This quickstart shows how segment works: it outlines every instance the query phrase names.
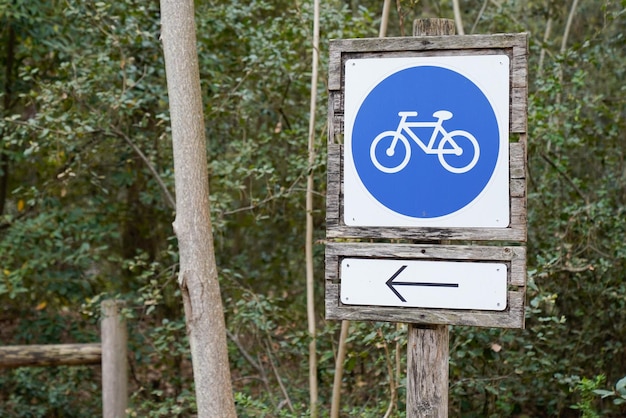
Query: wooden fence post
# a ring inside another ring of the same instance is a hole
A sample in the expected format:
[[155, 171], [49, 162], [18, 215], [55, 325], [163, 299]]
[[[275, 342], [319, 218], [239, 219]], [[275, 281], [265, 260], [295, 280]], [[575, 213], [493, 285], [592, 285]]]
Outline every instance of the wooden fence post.
[[125, 418], [128, 401], [128, 390], [127, 383], [128, 379], [127, 364], [127, 331], [125, 318], [119, 313], [124, 303], [113, 300], [104, 300], [101, 305], [102, 314], [101, 329], [102, 363], [102, 392], [103, 418]]

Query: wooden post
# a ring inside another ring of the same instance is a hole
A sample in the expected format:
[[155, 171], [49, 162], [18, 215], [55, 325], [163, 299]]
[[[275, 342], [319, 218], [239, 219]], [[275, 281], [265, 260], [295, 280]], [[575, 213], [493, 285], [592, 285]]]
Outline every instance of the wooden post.
[[423, 325], [409, 324], [408, 331], [407, 370], [407, 385], [406, 414], [407, 418], [427, 417], [438, 418], [444, 418], [448, 416], [449, 334], [447, 325]]
[[102, 312], [101, 331], [102, 361], [102, 376], [103, 418], [125, 418], [128, 401], [127, 378], [127, 331], [125, 318], [119, 314], [123, 303], [115, 300], [107, 300], [102, 302], [101, 307]]
[[[446, 418], [448, 413], [449, 347], [449, 330], [447, 325], [424, 325], [408, 324], [407, 370], [407, 385], [406, 414], [407, 418]], [[455, 34], [455, 21], [447, 19], [418, 19], [414, 21], [413, 36], [438, 36]]]
[[431, 18], [429, 19], [415, 19], [413, 26], [413, 36], [432, 36], [455, 35], [455, 21], [448, 19], [437, 19]]

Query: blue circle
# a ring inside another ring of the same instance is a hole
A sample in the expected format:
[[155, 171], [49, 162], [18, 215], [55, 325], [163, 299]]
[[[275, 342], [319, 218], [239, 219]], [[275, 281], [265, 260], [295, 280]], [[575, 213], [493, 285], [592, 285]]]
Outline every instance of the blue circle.
[[[451, 214], [465, 207], [479, 195], [488, 183], [495, 169], [500, 147], [498, 123], [490, 102], [480, 88], [464, 76], [450, 69], [434, 66], [415, 66], [395, 72], [378, 83], [366, 97], [359, 108], [353, 126], [351, 141], [352, 157], [360, 180], [372, 196], [383, 205], [394, 212], [414, 218], [434, 218]], [[401, 136], [397, 134], [402, 118], [409, 124], [419, 124], [400, 129]], [[442, 131], [434, 128], [441, 118]], [[417, 112], [417, 116], [412, 113], [399, 116], [399, 112]], [[438, 134], [430, 141], [434, 131]], [[449, 133], [445, 140], [443, 131]], [[395, 141], [393, 152], [389, 151]], [[418, 138], [413, 138], [409, 131]]]

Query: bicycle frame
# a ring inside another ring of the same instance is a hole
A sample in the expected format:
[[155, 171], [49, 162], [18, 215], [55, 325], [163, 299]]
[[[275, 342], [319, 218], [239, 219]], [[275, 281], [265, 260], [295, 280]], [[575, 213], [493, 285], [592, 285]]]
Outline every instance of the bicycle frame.
[[[412, 140], [427, 154], [437, 154], [439, 151], [434, 146], [438, 134], [441, 132], [444, 137], [448, 135], [448, 132], [442, 126], [444, 120], [449, 119], [437, 112], [432, 116], [438, 117], [438, 120], [433, 122], [407, 122], [407, 117], [415, 117], [419, 113], [412, 111], [405, 111], [397, 113], [401, 118], [401, 119], [396, 130], [396, 134], [387, 152], [388, 155], [392, 155], [399, 136], [403, 131], [407, 133]], [[413, 132], [411, 128], [434, 128], [427, 145]], [[454, 148], [451, 153], [457, 153]], [[453, 148], [456, 144], [452, 144]]]

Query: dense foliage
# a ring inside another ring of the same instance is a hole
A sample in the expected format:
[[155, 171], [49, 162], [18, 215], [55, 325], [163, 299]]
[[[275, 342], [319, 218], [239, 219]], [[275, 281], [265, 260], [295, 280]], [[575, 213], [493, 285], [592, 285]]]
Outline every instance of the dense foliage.
[[[177, 246], [171, 226], [173, 218], [173, 169], [164, 68], [159, 35], [159, 9], [157, 1], [84, 2], [76, 0], [0, 0], [0, 345], [98, 341], [99, 301], [112, 296], [126, 300], [131, 352], [131, 416], [193, 416], [193, 384], [180, 295], [177, 288]], [[568, 26], [572, 2], [548, 0], [508, 1], [460, 0], [465, 33], [530, 32], [529, 165], [529, 279], [526, 331], [455, 327], [451, 328], [450, 415], [468, 417], [539, 416], [624, 416], [626, 361], [626, 244], [626, 160], [625, 52], [626, 0], [580, 0]], [[312, 15], [312, 2], [272, 0], [196, 2], [199, 57], [203, 85], [215, 245], [228, 328], [232, 376], [240, 417], [308, 415], [306, 297], [304, 290], [304, 234]], [[342, 401], [343, 416], [381, 417], [393, 402], [396, 416], [403, 416], [405, 327], [396, 324], [355, 323], [351, 324]], [[0, 417], [79, 417], [100, 415], [99, 369], [90, 367], [18, 368], [0, 372]], [[328, 38], [377, 37], [381, 9], [379, 0], [322, 1], [322, 66], [326, 66]], [[322, 415], [328, 415], [339, 324], [323, 320], [323, 244], [315, 245], [318, 288], [320, 402]], [[390, 35], [409, 35], [415, 17], [453, 17], [451, 1], [401, 0], [391, 14]], [[317, 240], [324, 237], [325, 145], [325, 82], [319, 84], [315, 219]]]

